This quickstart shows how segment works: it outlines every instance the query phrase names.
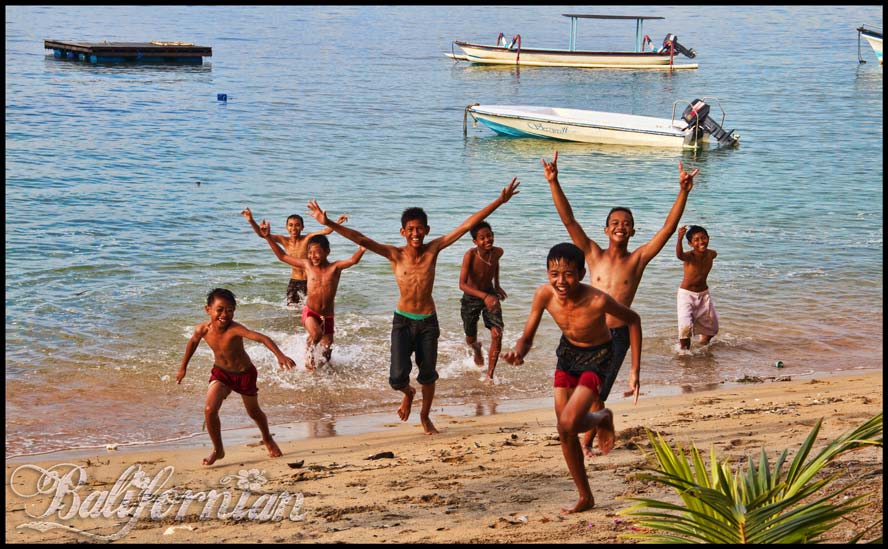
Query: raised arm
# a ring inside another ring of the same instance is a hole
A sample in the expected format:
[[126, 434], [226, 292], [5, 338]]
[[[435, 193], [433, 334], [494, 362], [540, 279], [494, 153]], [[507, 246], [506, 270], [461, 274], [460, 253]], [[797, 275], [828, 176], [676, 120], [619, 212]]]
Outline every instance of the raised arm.
[[186, 344], [185, 353], [176, 376], [176, 380], [177, 384], [181, 384], [182, 379], [185, 377], [187, 370], [187, 366], [194, 353], [198, 347], [201, 340], [205, 335], [207, 330], [206, 323], [201, 323], [196, 327], [192, 336]]
[[640, 256], [643, 265], [645, 265], [658, 254], [665, 244], [675, 231], [683, 213], [689, 193], [693, 186], [693, 179], [699, 172], [699, 168], [694, 170], [690, 173], [685, 172], [681, 161], [679, 161], [679, 179], [680, 189], [677, 197], [662, 227], [649, 242], [639, 247], [636, 251]]
[[[251, 211], [247, 206], [241, 213], [247, 220], [254, 231], [260, 238], [264, 238], [260, 231], [260, 225], [257, 224], [254, 219]], [[276, 242], [280, 243], [282, 237], [278, 235], [271, 235], [270, 233], [270, 237]]]
[[263, 219], [259, 227], [259, 233], [260, 237], [264, 238], [269, 245], [276, 256], [279, 260], [295, 267], [303, 268], [307, 268], [310, 262], [306, 259], [300, 258], [295, 258], [285, 253], [285, 251], [274, 241], [272, 236], [270, 233], [270, 223]]
[[685, 254], [684, 254], [682, 241], [687, 231], [688, 227], [687, 226], [683, 226], [678, 229], [678, 237], [676, 245], [676, 255], [679, 260], [684, 261], [685, 259]]
[[642, 346], [642, 333], [640, 316], [633, 310], [619, 303], [611, 297], [605, 294], [606, 300], [604, 309], [605, 313], [613, 316], [627, 323], [628, 327], [631, 351], [631, 366], [629, 384], [630, 389], [622, 394], [625, 397], [635, 395], [634, 403], [637, 404], [640, 388], [640, 365]]
[[[307, 234], [306, 237], [309, 238], [315, 235], [327, 235], [332, 233], [333, 229], [330, 227], [326, 227], [319, 231], [312, 232]], [[342, 224], [348, 220], [348, 214], [343, 214], [338, 218], [337, 223]]]
[[326, 212], [320, 208], [316, 200], [310, 200], [307, 205], [311, 215], [315, 219], [321, 224], [340, 234], [344, 237], [367, 249], [392, 261], [397, 253], [397, 247], [382, 244], [377, 242], [364, 235], [356, 230], [346, 227], [341, 224], [328, 219]]
[[532, 302], [530, 313], [521, 337], [517, 341], [512, 351], [503, 354], [502, 358], [512, 365], [521, 365], [532, 346], [535, 335], [541, 320], [542, 314], [549, 296], [549, 289], [544, 285], [537, 289]]
[[242, 325], [238, 324], [239, 334], [242, 337], [259, 342], [266, 346], [276, 357], [280, 367], [288, 370], [296, 366], [295, 362], [281, 351], [271, 338], [263, 334], [249, 329]]
[[358, 263], [365, 252], [367, 248], [360, 246], [353, 256], [348, 259], [344, 260], [340, 260], [336, 262], [336, 265], [340, 270], [348, 268]]
[[558, 180], [558, 175], [557, 162], [558, 154], [556, 149], [553, 155], [553, 159], [551, 163], [547, 162], [545, 159], [541, 159], [545, 176], [549, 184], [551, 194], [557, 211], [574, 244], [578, 246], [586, 256], [592, 250], [600, 252], [600, 248], [594, 240], [590, 239], [581, 226], [576, 220], [573, 213], [572, 208], [562, 189]]
[[519, 193], [517, 189], [520, 183], [515, 176], [510, 183], [501, 192], [499, 197], [489, 204], [474, 214], [469, 217], [460, 225], [449, 233], [432, 241], [437, 244], [439, 250], [447, 247], [455, 242], [479, 222], [482, 221], [495, 211], [498, 207], [505, 203], [515, 195]]

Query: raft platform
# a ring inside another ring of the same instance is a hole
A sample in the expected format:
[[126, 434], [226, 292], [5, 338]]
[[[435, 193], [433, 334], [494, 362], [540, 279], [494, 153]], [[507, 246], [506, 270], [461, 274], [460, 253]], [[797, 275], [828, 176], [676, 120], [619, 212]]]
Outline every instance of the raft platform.
[[150, 42], [76, 42], [45, 39], [43, 48], [52, 50], [55, 58], [85, 61], [92, 63], [120, 63], [129, 62], [152, 63], [169, 63], [202, 64], [202, 58], [212, 56], [212, 47], [198, 46], [191, 43], [183, 42], [154, 41]]

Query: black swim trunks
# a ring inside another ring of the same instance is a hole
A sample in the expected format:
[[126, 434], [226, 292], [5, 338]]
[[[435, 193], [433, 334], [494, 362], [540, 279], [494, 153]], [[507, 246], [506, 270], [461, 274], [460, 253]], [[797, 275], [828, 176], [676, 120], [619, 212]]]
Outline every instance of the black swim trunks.
[[[504, 327], [501, 308], [498, 308], [495, 312], [490, 312], [484, 304], [484, 300], [464, 293], [460, 301], [461, 305], [460, 313], [462, 320], [465, 334], [469, 337], [476, 337], [478, 324], [479, 316], [483, 318], [485, 327], [489, 330], [494, 327], [498, 327], [501, 332]], [[490, 288], [487, 293], [495, 294], [494, 289]]]
[[290, 279], [287, 290], [287, 305], [295, 305], [299, 304], [301, 300], [307, 293], [307, 280]]
[[411, 355], [414, 355], [419, 372], [417, 382], [422, 385], [434, 383], [439, 376], [436, 370], [437, 352], [437, 345], [440, 334], [438, 320], [435, 314], [420, 320], [411, 319], [395, 312], [393, 319], [391, 337], [391, 357], [389, 382], [392, 389], [401, 390], [409, 384], [409, 377], [412, 367]]
[[622, 326], [610, 329], [611, 333], [613, 346], [612, 359], [612, 367], [606, 377], [602, 377], [602, 384], [600, 390], [600, 400], [605, 401], [608, 396], [617, 377], [630, 345], [629, 344], [629, 330], [628, 326]]
[[606, 379], [612, 368], [612, 340], [593, 347], [580, 347], [571, 343], [562, 335], [559, 345], [556, 351], [557, 360], [556, 369], [576, 377], [580, 376], [585, 372], [594, 372], [602, 380]]

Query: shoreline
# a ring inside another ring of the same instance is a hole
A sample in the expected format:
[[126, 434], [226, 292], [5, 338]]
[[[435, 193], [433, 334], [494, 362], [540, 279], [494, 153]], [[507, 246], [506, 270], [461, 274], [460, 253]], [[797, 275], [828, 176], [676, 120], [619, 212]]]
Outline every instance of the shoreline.
[[[423, 435], [416, 408], [407, 423], [389, 420], [387, 430], [278, 442], [285, 456], [271, 460], [258, 442], [236, 443], [229, 432], [223, 434], [227, 456], [209, 468], [199, 463], [209, 453], [210, 445], [176, 449], [136, 448], [122, 452], [95, 451], [70, 461], [84, 472], [77, 490], [82, 504], [90, 493], [112, 490], [125, 470], [137, 467], [156, 479], [163, 467], [171, 467], [168, 488], [178, 493], [237, 490], [229, 480], [255, 469], [263, 481], [257, 494], [300, 493], [300, 520], [266, 521], [199, 516], [204, 504], [194, 504], [180, 521], [170, 516], [153, 520], [146, 510], [118, 540], [125, 542], [257, 542], [261, 541], [382, 542], [627, 542], [618, 535], [632, 532], [631, 522], [618, 512], [631, 504], [624, 497], [668, 497], [671, 492], [632, 478], [645, 465], [646, 427], [662, 433], [669, 443], [693, 444], [706, 454], [712, 445], [720, 459], [729, 457], [735, 470], [746, 455], [757, 456], [763, 446], [771, 457], [786, 447], [792, 454], [820, 417], [824, 419], [814, 450], [882, 410], [882, 373], [877, 372], [728, 386], [708, 391], [656, 397], [612, 404], [618, 437], [613, 452], [585, 460], [597, 506], [583, 513], [561, 517], [558, 509], [575, 501], [576, 493], [562, 456], [551, 406], [470, 417], [433, 412], [440, 435]], [[100, 516], [93, 496], [95, 518], [89, 517], [89, 506], [62, 518], [60, 512], [41, 519], [64, 525], [42, 532], [21, 525], [48, 509], [50, 495], [28, 495], [34, 479], [17, 471], [23, 466], [18, 459], [6, 463], [6, 534], [8, 542], [64, 542], [89, 540], [72, 528], [103, 536], [119, 535], [125, 521]], [[862, 526], [882, 516], [882, 448], [854, 452], [829, 472], [841, 472], [843, 481], [866, 476], [867, 480], [846, 493], [875, 493], [853, 517]], [[58, 456], [38, 456], [27, 463], [47, 469], [59, 466]], [[834, 528], [834, 542], [851, 539], [852, 522]]]
[[[310, 439], [358, 435], [384, 431], [401, 423], [393, 412], [361, 413], [333, 418], [329, 423], [335, 422], [335, 429], [331, 427], [326, 433], [312, 434], [312, 426], [326, 421], [296, 421], [269, 425], [278, 444]], [[193, 448], [199, 444], [204, 448], [210, 444], [208, 433], [204, 431], [164, 440], [88, 446], [12, 455], [5, 458], [7, 463], [54, 459], [58, 460], [82, 458], [100, 452], [116, 452], [163, 451]], [[651, 385], [642, 391], [642, 398], [660, 398], [682, 394], [697, 395], [778, 381], [782, 378], [799, 379], [840, 377], [858, 374], [845, 371], [829, 374], [807, 371], [800, 374], [794, 374], [775, 369], [775, 375], [761, 378], [761, 382], [722, 381], [716, 385], [687, 392], [677, 386]], [[495, 410], [480, 415], [491, 416], [506, 413], [528, 411], [552, 407], [552, 396], [497, 401]], [[252, 424], [245, 427], [222, 427], [223, 441], [227, 445], [245, 444], [257, 437], [257, 427]], [[479, 415], [471, 410], [472, 404], [434, 405], [432, 419], [439, 414], [456, 417], [475, 417]], [[861, 374], [882, 373], [875, 369], [862, 369]], [[414, 414], [408, 424], [418, 421], [418, 414]], [[415, 404], [419, 404], [422, 400], [418, 392]], [[619, 398], [619, 402], [627, 399]]]

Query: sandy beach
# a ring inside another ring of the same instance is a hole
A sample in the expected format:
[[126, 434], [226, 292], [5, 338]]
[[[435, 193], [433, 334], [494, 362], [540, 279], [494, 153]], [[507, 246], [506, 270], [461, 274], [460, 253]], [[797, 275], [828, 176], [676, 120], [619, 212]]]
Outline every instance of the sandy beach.
[[[620, 536], [639, 529], [618, 512], [631, 504], [623, 498], [637, 496], [675, 498], [670, 490], [633, 478], [646, 463], [641, 450], [649, 448], [645, 427], [658, 431], [670, 442], [696, 446], [708, 454], [710, 446], [736, 464], [766, 448], [770, 458], [789, 447], [790, 458], [818, 419], [824, 420], [815, 450], [879, 412], [883, 407], [881, 372], [846, 376], [782, 380], [773, 377], [760, 383], [726, 386], [714, 391], [641, 399], [636, 407], [620, 398], [612, 404], [618, 437], [612, 453], [585, 460], [597, 506], [589, 511], [563, 517], [559, 511], [577, 497], [561, 453], [552, 408], [475, 417], [431, 416], [442, 433], [426, 437], [419, 426], [417, 402], [407, 423], [394, 420], [380, 432], [280, 442], [284, 457], [271, 460], [258, 442], [227, 446], [225, 458], [210, 468], [200, 464], [211, 448], [206, 437], [194, 439], [191, 449], [99, 450], [86, 457], [52, 455], [6, 461], [6, 542], [49, 543], [110, 540], [127, 543], [252, 543], [291, 542], [506, 543], [511, 542], [632, 543]], [[865, 479], [845, 494], [872, 493], [865, 508], [830, 532], [828, 539], [839, 543], [882, 516], [882, 449], [876, 448], [850, 453], [826, 470], [841, 473], [840, 482]], [[127, 491], [138, 500], [140, 489], [155, 495], [165, 492], [173, 498], [146, 499], [140, 509], [122, 502]], [[218, 507], [227, 493], [231, 496], [230, 510], [240, 500], [242, 518], [219, 516]], [[281, 521], [263, 521], [256, 514], [267, 504], [267, 515], [281, 514]], [[174, 498], [188, 493], [196, 497], [187, 508]], [[864, 539], [881, 535], [881, 525]]]

